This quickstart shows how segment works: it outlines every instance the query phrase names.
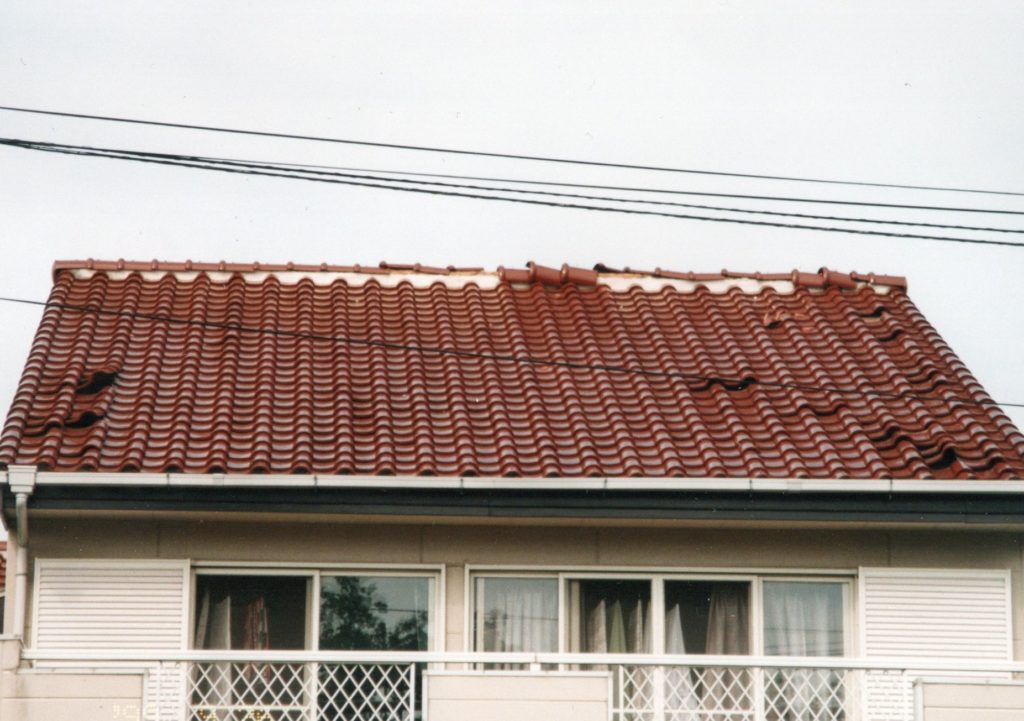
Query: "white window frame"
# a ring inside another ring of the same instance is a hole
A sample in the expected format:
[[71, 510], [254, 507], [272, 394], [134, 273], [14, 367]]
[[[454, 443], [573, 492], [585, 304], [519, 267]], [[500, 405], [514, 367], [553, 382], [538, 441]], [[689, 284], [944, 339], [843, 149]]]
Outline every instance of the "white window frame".
[[844, 656], [854, 656], [858, 636], [855, 607], [857, 571], [853, 569], [780, 569], [776, 568], [724, 569], [598, 567], [526, 566], [467, 564], [465, 568], [464, 651], [475, 651], [476, 637], [475, 619], [476, 613], [475, 579], [480, 577], [553, 578], [558, 579], [558, 653], [567, 653], [570, 643], [569, 632], [568, 583], [572, 580], [600, 579], [619, 580], [647, 580], [651, 582], [652, 624], [652, 654], [664, 654], [664, 581], [729, 581], [750, 583], [749, 615], [750, 643], [749, 656], [763, 656], [764, 643], [763, 624], [763, 581], [822, 582], [841, 583], [843, 588]]
[[309, 651], [321, 651], [319, 637], [321, 580], [323, 576], [373, 576], [427, 578], [433, 580], [433, 590], [428, 611], [431, 620], [428, 626], [428, 651], [438, 650], [438, 644], [444, 642], [446, 609], [445, 598], [445, 566], [438, 564], [302, 564], [193, 562], [189, 587], [188, 648], [194, 648], [197, 576], [255, 576], [304, 577], [309, 579], [306, 620], [306, 638]]

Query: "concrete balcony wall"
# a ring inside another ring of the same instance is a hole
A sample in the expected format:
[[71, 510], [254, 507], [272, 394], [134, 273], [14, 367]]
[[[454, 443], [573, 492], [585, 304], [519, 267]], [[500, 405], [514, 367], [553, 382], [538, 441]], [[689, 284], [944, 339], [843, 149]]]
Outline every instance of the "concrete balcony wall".
[[525, 719], [543, 719], [547, 721], [608, 721], [609, 673], [571, 673], [542, 675], [519, 673], [494, 673], [427, 672], [425, 676], [427, 716], [431, 721], [521, 721]]
[[922, 682], [923, 721], [962, 721], [966, 719], [973, 721], [1018, 721], [1024, 717], [1024, 681], [1009, 681], [1004, 683], [998, 682]]
[[142, 697], [143, 676], [141, 672], [94, 673], [75, 673], [69, 670], [33, 670], [19, 667], [20, 655], [20, 641], [16, 639], [0, 640], [0, 718], [4, 721], [140, 721], [143, 717]]

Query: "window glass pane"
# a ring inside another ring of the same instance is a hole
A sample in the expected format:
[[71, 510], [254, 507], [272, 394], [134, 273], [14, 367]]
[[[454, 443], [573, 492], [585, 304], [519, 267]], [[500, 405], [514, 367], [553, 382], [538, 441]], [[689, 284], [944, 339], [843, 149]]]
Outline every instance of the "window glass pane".
[[648, 653], [651, 648], [650, 626], [651, 600], [651, 582], [627, 580], [575, 580], [570, 583], [570, 599], [572, 612], [571, 625], [571, 644], [574, 650], [589, 653]]
[[665, 652], [671, 654], [719, 654], [732, 655], [749, 653], [749, 604], [750, 584], [744, 582], [692, 581], [665, 581]]
[[427, 650], [429, 645], [431, 600], [433, 593], [433, 579], [421, 577], [356, 576], [322, 576], [320, 604], [320, 648], [327, 650]]
[[308, 578], [301, 577], [249, 576], [235, 575], [215, 576], [199, 574], [196, 581], [196, 618], [194, 632], [194, 647], [201, 649], [225, 649], [258, 650], [262, 649], [293, 650], [306, 648]]
[[764, 586], [764, 639], [766, 655], [811, 656], [842, 656], [844, 652], [844, 631], [843, 584], [828, 582], [799, 582], [765, 581]]
[[558, 648], [558, 581], [554, 578], [529, 578], [490, 577], [476, 579], [476, 622], [475, 637], [477, 650], [489, 652], [556, 652]]

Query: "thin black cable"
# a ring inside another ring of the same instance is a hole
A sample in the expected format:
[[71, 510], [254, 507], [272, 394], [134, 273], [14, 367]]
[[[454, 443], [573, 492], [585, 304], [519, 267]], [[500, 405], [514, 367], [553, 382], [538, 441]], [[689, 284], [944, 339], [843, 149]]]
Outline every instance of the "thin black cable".
[[933, 206], [825, 199], [712, 192], [631, 186], [608, 185], [479, 176], [357, 168], [342, 166], [279, 162], [274, 161], [274, 165], [303, 168], [317, 168], [342, 171], [391, 174], [421, 177], [429, 177], [464, 180], [590, 189], [708, 197], [714, 197], [809, 204], [820, 204], [934, 211], [1018, 215], [1024, 215], [1024, 211], [994, 209]]
[[[227, 167], [220, 165], [195, 163], [182, 156], [177, 160], [146, 156], [119, 155], [117, 150], [103, 151], [93, 151], [64, 149], [52, 145], [13, 140], [0, 140], [0, 144], [24, 149], [87, 157], [97, 157], [146, 163], [241, 174], [309, 181], [423, 194], [483, 200], [492, 200], [540, 206], [673, 218], [677, 219], [806, 230], [833, 232], [850, 234], [999, 246], [1022, 248], [1024, 244], [997, 240], [901, 233], [828, 226], [818, 226], [685, 214], [678, 214], [628, 208], [577, 204], [493, 195], [463, 193], [427, 188], [413, 188], [343, 179], [302, 176], [285, 172], [277, 173], [254, 169], [250, 167]], [[509, 189], [495, 189], [495, 192], [516, 192]]]
[[[308, 166], [302, 164], [211, 156], [175, 154], [105, 148], [38, 141], [18, 141], [0, 138], [0, 145], [9, 140], [18, 147], [26, 145], [73, 150], [87, 150], [106, 154], [115, 153], [120, 156], [143, 157], [152, 157], [195, 162], [222, 164], [261, 169], [300, 172], [323, 176], [479, 190], [626, 203], [679, 207], [728, 212], [876, 224], [1024, 234], [1024, 229], [999, 228], [839, 216], [831, 216], [685, 203], [581, 194], [525, 189], [498, 188], [487, 186], [386, 177], [369, 173], [394, 171], [355, 170], [351, 173], [335, 172], [345, 168], [336, 168], [332, 171], [316, 169], [331, 166]], [[480, 179], [495, 182], [502, 182], [497, 179]]]
[[[784, 196], [760, 195], [628, 186], [607, 185], [491, 177], [383, 170], [369, 170], [336, 166], [325, 166], [295, 163], [275, 162], [277, 166], [320, 168], [357, 172], [396, 173], [412, 176], [535, 185], [661, 194], [708, 197], [808, 204], [850, 206], [894, 209], [1006, 215], [1024, 215], [1024, 211], [997, 209], [888, 203]], [[24, 140], [2, 144], [16, 146]], [[40, 144], [61, 145], [40, 141]], [[72, 147], [89, 147], [85, 146], [67, 146]], [[823, 220], [829, 217], [821, 216]]]
[[[828, 216], [777, 211], [640, 199], [525, 189], [503, 188], [465, 184], [386, 177], [370, 174], [375, 171], [366, 171], [349, 173], [312, 169], [314, 167], [291, 163], [188, 155], [178, 157], [204, 163], [214, 163], [262, 169], [287, 170], [318, 175], [399, 183], [525, 194], [613, 202], [678, 207], [737, 213], [873, 224], [924, 227], [977, 231], [1024, 234], [1024, 229], [1016, 229], [943, 224], [935, 223], [838, 216]], [[162, 157], [174, 157], [168, 154], [118, 150], [118, 154]], [[101, 150], [87, 146], [59, 145], [66, 148]]]
[[952, 187], [911, 185], [772, 175], [717, 171], [584, 160], [567, 158], [413, 145], [264, 131], [118, 117], [7, 106], [0, 106], [0, 110], [23, 113], [151, 126], [310, 141], [414, 151], [578, 165], [726, 177], [855, 186], [1019, 196], [1024, 196], [1023, 192], [975, 189]]
[[[299, 171], [344, 177], [365, 177], [393, 175], [532, 185], [611, 190], [650, 193], [665, 193], [687, 195], [707, 195], [703, 193], [674, 190], [543, 181], [405, 171], [244, 159], [213, 156], [192, 156], [205, 161], [244, 165], [266, 166], [284, 169], [293, 168]], [[602, 199], [614, 202], [651, 204], [740, 213], [865, 223], [1013, 233], [1024, 233], [1024, 229], [1013, 229], [894, 220], [794, 213], [756, 209], [671, 202], [662, 202], [642, 199], [620, 198], [527, 190], [507, 189], [503, 192], [516, 192], [588, 199]], [[407, 178], [376, 177], [377, 180], [428, 185], [450, 185], [428, 181], [418, 181]], [[348, 175], [333, 172], [319, 173], [320, 170], [341, 171], [362, 175]], [[722, 197], [747, 197], [722, 194]], [[451, 187], [479, 187], [455, 185]]]
[[735, 385], [743, 389], [752, 386], [851, 396], [868, 396], [886, 399], [902, 399], [944, 403], [957, 402], [965, 405], [986, 407], [999, 406], [1024, 408], [1024, 403], [1004, 402], [924, 395], [910, 392], [885, 391], [878, 389], [857, 389], [760, 380], [753, 378], [731, 378], [676, 371], [659, 371], [608, 364], [593, 364], [518, 355], [490, 353], [437, 346], [427, 346], [343, 336], [336, 336], [245, 325], [238, 323], [180, 318], [159, 314], [101, 308], [97, 306], [0, 296], [0, 302], [5, 302], [108, 316], [147, 320], [170, 324], [303, 339], [436, 355], [577, 370], [588, 370], [656, 378], [670, 378], [714, 384]]

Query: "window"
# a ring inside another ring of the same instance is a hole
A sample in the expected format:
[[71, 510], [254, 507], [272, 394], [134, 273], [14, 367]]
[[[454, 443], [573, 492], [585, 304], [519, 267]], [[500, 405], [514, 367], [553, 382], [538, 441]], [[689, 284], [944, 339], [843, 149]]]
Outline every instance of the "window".
[[355, 574], [340, 571], [296, 570], [277, 573], [234, 571], [208, 571], [204, 569], [195, 574], [193, 648], [213, 650], [356, 650], [425, 651], [430, 648], [434, 636], [436, 581], [433, 573], [409, 572]]
[[475, 648], [480, 651], [493, 652], [558, 652], [558, 582], [557, 578], [479, 577], [475, 579]]
[[571, 643], [573, 650], [589, 653], [649, 653], [651, 649], [651, 582], [647, 580], [620, 580], [590, 579], [569, 581], [570, 615], [572, 630]]
[[781, 575], [705, 575], [677, 573], [626, 573], [616, 576], [605, 573], [543, 572], [502, 573], [491, 571], [471, 576], [473, 595], [471, 602], [473, 649], [485, 652], [647, 653], [681, 655], [748, 655], [841, 656], [848, 652], [849, 632], [846, 626], [850, 600], [850, 580], [841, 578], [785, 577]]
[[322, 576], [320, 586], [320, 648], [334, 650], [369, 650], [424, 651], [429, 648], [430, 626], [430, 600], [433, 596], [433, 579], [423, 577], [354, 576]]
[[764, 621], [764, 651], [766, 655], [807, 656], [843, 656], [845, 647], [844, 632], [844, 584], [832, 582], [782, 581], [765, 581], [763, 593]]
[[199, 649], [286, 650], [307, 648], [307, 600], [309, 593], [309, 579], [304, 577], [260, 576], [211, 576], [199, 575], [196, 584], [196, 616], [194, 634], [194, 646]]
[[665, 603], [665, 654], [705, 654], [736, 655], [749, 653], [749, 607], [750, 583], [723, 581], [665, 581], [664, 593]]

